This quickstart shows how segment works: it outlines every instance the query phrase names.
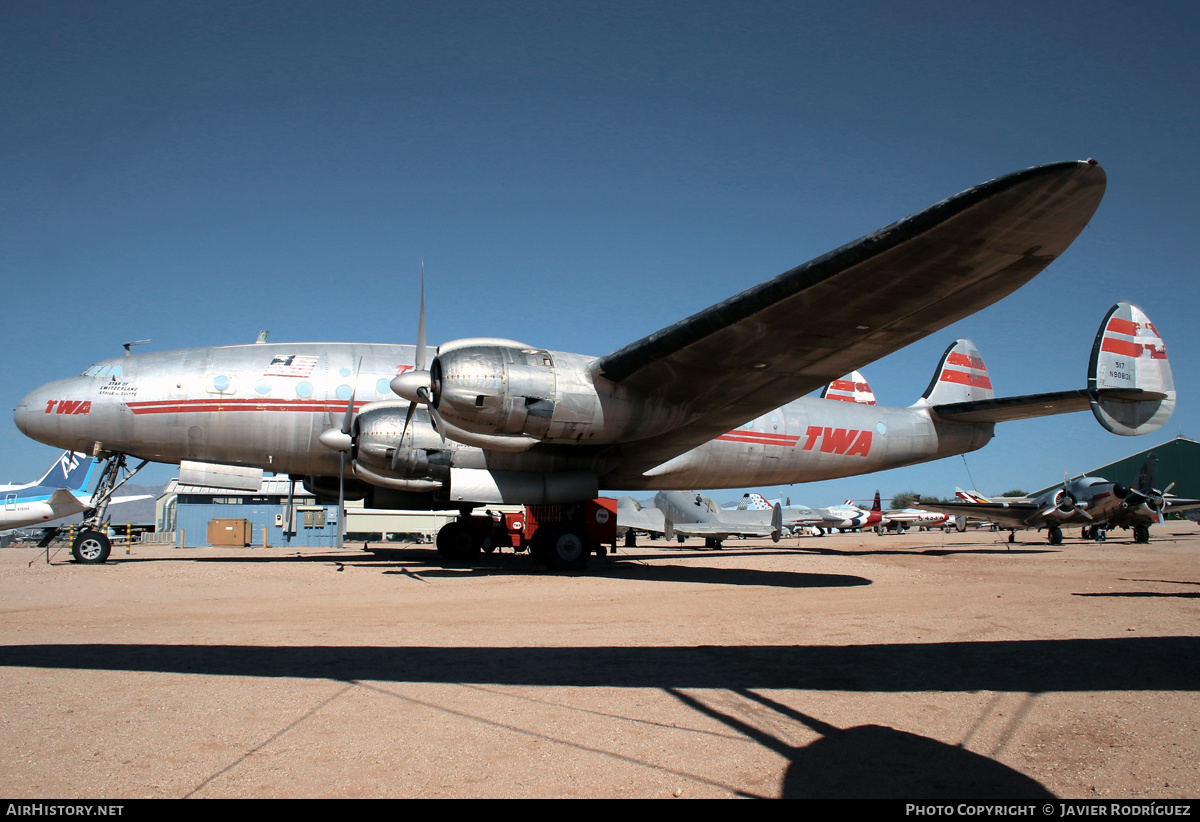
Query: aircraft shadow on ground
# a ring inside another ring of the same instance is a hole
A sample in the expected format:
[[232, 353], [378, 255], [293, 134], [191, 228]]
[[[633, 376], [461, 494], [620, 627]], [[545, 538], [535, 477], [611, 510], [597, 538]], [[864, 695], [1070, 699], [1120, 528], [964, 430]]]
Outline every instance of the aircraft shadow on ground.
[[928, 799], [986, 797], [992, 799], [1050, 799], [1054, 796], [1035, 780], [996, 761], [953, 744], [875, 724], [841, 729], [759, 694], [741, 688], [734, 691], [743, 698], [822, 735], [819, 739], [804, 746], [794, 746], [762, 729], [676, 689], [667, 689], [673, 696], [696, 711], [708, 715], [789, 760], [781, 788], [782, 798], [831, 798]]
[[[780, 791], [787, 797], [972, 798], [1048, 798], [1052, 795], [1036, 781], [996, 761], [958, 746], [885, 726], [871, 724], [841, 729], [750, 691], [754, 689], [871, 692], [959, 692], [1200, 691], [1200, 638], [1184, 636], [841, 646], [477, 648], [119, 644], [25, 645], [0, 646], [0, 667], [143, 672], [229, 676], [313, 678], [352, 682], [438, 683], [554, 687], [596, 686], [662, 689], [789, 760]], [[797, 747], [702, 702], [682, 689], [721, 690], [738, 693], [821, 735], [816, 741]]]
[[824, 646], [587, 647], [573, 648], [502, 647], [498, 648], [351, 646], [260, 646], [132, 644], [44, 644], [0, 646], [0, 667], [135, 671], [237, 676], [322, 678], [346, 681], [374, 680], [394, 682], [495, 684], [521, 686], [569, 686], [794, 689], [870, 692], [976, 691], [1037, 692], [1200, 690], [1200, 636]]
[[[618, 562], [605, 567], [593, 568], [575, 572], [551, 572], [560, 575], [571, 574], [620, 579], [707, 584], [738, 585], [783, 588], [852, 587], [872, 584], [872, 580], [854, 575], [795, 572], [791, 571], [765, 571], [741, 568], [702, 567], [662, 564], [639, 564], [635, 562]], [[530, 567], [485, 566], [474, 564], [468, 566], [418, 567], [407, 565], [398, 569], [383, 572], [389, 574], [402, 574], [428, 579], [474, 575], [529, 574]]]

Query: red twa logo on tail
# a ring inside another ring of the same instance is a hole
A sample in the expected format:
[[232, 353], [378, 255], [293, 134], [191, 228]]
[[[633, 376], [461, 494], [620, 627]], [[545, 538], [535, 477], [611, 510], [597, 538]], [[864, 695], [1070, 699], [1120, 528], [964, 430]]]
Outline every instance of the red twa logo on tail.
[[845, 429], [816, 426], [808, 426], [806, 430], [806, 439], [804, 450], [813, 450], [820, 442], [820, 452], [849, 455], [868, 456], [872, 443], [872, 432], [849, 429]]
[[49, 400], [44, 413], [48, 414], [52, 413], [77, 415], [82, 414], [89, 414], [91, 409], [91, 401], [63, 400]]

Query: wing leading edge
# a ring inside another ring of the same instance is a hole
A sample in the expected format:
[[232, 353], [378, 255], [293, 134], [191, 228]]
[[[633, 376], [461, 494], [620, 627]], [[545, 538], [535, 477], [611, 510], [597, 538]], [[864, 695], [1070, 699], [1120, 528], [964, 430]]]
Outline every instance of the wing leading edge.
[[597, 360], [592, 373], [642, 395], [685, 410], [692, 421], [671, 432], [641, 442], [633, 461], [629, 447], [621, 449], [626, 467], [639, 472], [698, 445], [996, 302], [1034, 277], [1062, 253], [1085, 227], [1103, 197], [1107, 175], [1093, 160], [1036, 166], [984, 183], [802, 265]]

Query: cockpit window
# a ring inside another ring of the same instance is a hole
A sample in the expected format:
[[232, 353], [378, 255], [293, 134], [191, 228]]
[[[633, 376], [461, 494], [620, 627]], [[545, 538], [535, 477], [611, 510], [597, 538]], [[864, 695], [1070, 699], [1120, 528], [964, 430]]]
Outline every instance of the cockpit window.
[[120, 365], [113, 365], [98, 364], [93, 365], [83, 372], [82, 376], [86, 376], [117, 379], [121, 377], [123, 372], [123, 367]]

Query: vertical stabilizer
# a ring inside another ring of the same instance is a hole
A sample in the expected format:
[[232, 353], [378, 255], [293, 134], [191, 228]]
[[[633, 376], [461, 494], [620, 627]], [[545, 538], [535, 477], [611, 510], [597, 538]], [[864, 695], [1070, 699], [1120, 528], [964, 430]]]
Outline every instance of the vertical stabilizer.
[[969, 339], [958, 339], [946, 350], [932, 379], [922, 398], [930, 404], [935, 405], [966, 402], [974, 402], [993, 399], [994, 393], [987, 370], [980, 353]]
[[36, 485], [52, 488], [63, 488], [75, 491], [84, 491], [89, 483], [95, 462], [94, 458], [77, 452], [65, 451], [44, 476], [39, 479]]
[[1093, 413], [1102, 426], [1113, 433], [1130, 436], [1151, 432], [1165, 424], [1172, 414], [1177, 399], [1164, 342], [1145, 313], [1136, 306], [1123, 302], [1113, 306], [1102, 323], [1096, 337], [1089, 366], [1088, 386]]
[[870, 405], [877, 405], [875, 395], [863, 376], [859, 371], [855, 371], [850, 374], [832, 382], [823, 389], [820, 398]]

